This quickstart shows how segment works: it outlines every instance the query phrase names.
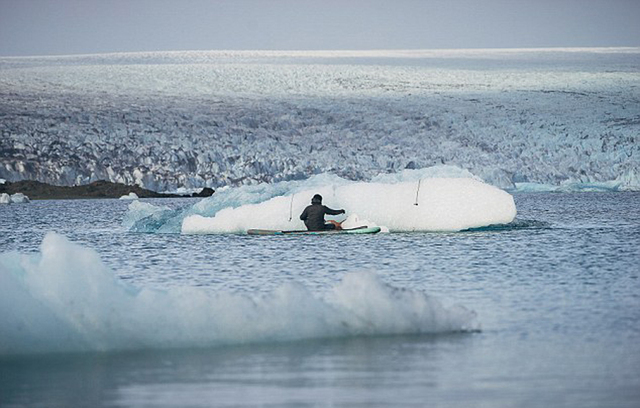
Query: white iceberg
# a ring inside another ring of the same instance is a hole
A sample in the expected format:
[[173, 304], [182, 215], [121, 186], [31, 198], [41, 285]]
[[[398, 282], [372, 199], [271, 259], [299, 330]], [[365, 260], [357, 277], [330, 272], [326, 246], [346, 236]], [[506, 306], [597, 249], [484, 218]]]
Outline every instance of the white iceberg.
[[28, 197], [22, 193], [16, 193], [12, 195], [11, 194], [11, 199], [12, 203], [29, 203], [30, 201]]
[[131, 191], [128, 195], [124, 195], [119, 198], [121, 200], [135, 200], [139, 199], [139, 198], [136, 193], [132, 192]]
[[174, 287], [164, 290], [134, 287], [119, 279], [94, 250], [82, 247], [55, 233], [48, 233], [41, 244], [39, 257], [14, 252], [0, 253], [0, 358], [18, 354], [204, 347], [333, 337], [338, 338], [374, 335], [468, 332], [480, 329], [476, 313], [461, 306], [446, 306], [437, 298], [415, 288], [390, 286], [373, 273], [359, 272], [348, 273], [325, 293], [293, 283], [286, 283], [266, 293], [244, 294], [228, 291], [212, 292], [199, 287]]
[[[404, 231], [456, 231], [512, 222], [516, 215], [516, 207], [512, 196], [504, 191], [473, 178], [428, 178], [413, 182], [402, 182], [391, 184], [379, 183], [349, 182], [319, 186], [290, 195], [277, 196], [253, 204], [249, 193], [245, 198], [246, 204], [219, 209], [212, 217], [198, 214], [188, 215], [183, 219], [181, 231], [188, 234], [201, 233], [240, 233], [252, 228], [284, 230], [304, 229], [304, 225], [299, 216], [314, 194], [319, 193], [324, 197], [323, 204], [335, 209], [345, 209], [348, 214], [358, 214], [359, 218], [393, 232]], [[207, 203], [214, 205], [215, 199], [198, 204], [204, 211]]]

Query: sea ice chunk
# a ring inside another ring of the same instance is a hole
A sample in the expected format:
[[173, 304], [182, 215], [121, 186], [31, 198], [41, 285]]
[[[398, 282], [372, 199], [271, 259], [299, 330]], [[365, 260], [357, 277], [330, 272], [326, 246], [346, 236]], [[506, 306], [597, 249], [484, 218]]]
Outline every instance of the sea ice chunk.
[[139, 198], [136, 193], [132, 192], [131, 191], [128, 195], [124, 195], [120, 197], [120, 200], [135, 200], [139, 199]]
[[345, 209], [348, 214], [356, 214], [373, 224], [386, 227], [391, 231], [454, 231], [512, 222], [516, 215], [516, 207], [512, 196], [504, 191], [472, 178], [429, 178], [411, 182], [402, 182], [393, 184], [373, 183], [354, 183], [320, 186], [292, 195], [275, 197], [259, 203], [223, 208], [210, 217], [195, 214], [185, 217], [182, 224], [182, 233], [218, 233], [243, 232], [250, 228], [271, 229], [305, 229], [299, 217], [313, 195], [319, 192], [324, 198], [323, 204], [335, 209]]
[[227, 291], [211, 292], [204, 288], [188, 287], [173, 287], [162, 291], [145, 288], [137, 288], [117, 279], [95, 251], [72, 243], [60, 234], [48, 233], [43, 240], [39, 254], [30, 256], [13, 252], [0, 254], [0, 358], [9, 355], [66, 352], [196, 347], [334, 337], [373, 335], [466, 332], [479, 330], [475, 312], [460, 306], [446, 307], [436, 298], [413, 288], [392, 287], [374, 273], [358, 272], [348, 273], [325, 294], [293, 282], [286, 283], [270, 292], [261, 294], [239, 293]]
[[12, 195], [11, 196], [11, 201], [14, 203], [29, 203], [30, 201], [28, 197], [22, 193], [16, 193]]

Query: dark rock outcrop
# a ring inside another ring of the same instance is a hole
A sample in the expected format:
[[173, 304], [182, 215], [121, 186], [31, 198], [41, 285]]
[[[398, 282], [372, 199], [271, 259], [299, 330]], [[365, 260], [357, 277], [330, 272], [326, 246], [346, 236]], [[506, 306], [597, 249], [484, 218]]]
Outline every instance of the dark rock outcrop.
[[119, 198], [130, 193], [135, 193], [139, 198], [196, 197], [207, 197], [213, 194], [214, 190], [210, 188], [205, 188], [201, 192], [190, 195], [165, 194], [145, 189], [135, 185], [128, 185], [101, 180], [86, 185], [74, 186], [57, 186], [36, 181], [29, 180], [14, 182], [6, 182], [0, 185], [0, 193], [14, 194], [20, 192], [26, 195], [31, 199], [80, 199], [103, 198]]

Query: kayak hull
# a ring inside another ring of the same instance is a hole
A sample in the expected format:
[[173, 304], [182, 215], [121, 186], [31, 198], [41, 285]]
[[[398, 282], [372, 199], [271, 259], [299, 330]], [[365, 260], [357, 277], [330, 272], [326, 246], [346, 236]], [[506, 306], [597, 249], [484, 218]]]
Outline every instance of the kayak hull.
[[359, 228], [336, 230], [313, 231], [301, 230], [277, 230], [255, 229], [246, 230], [248, 235], [318, 235], [341, 234], [374, 234], [380, 232], [380, 227], [359, 227]]

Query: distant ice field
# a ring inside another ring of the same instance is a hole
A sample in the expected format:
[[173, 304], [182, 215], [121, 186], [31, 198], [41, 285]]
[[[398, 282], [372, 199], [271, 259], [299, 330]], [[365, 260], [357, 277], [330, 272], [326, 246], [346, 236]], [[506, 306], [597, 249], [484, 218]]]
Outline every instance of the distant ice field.
[[347, 179], [367, 181], [380, 174], [445, 164], [464, 168], [489, 183], [505, 189], [552, 189], [586, 184], [607, 190], [639, 190], [640, 48], [605, 48], [593, 49], [272, 52], [254, 51], [168, 52], [20, 58], [0, 58], [0, 132], [0, 177], [10, 180], [33, 179], [61, 184], [79, 184], [101, 179], [138, 184], [155, 190], [231, 186], [307, 178], [314, 174], [331, 173]]

